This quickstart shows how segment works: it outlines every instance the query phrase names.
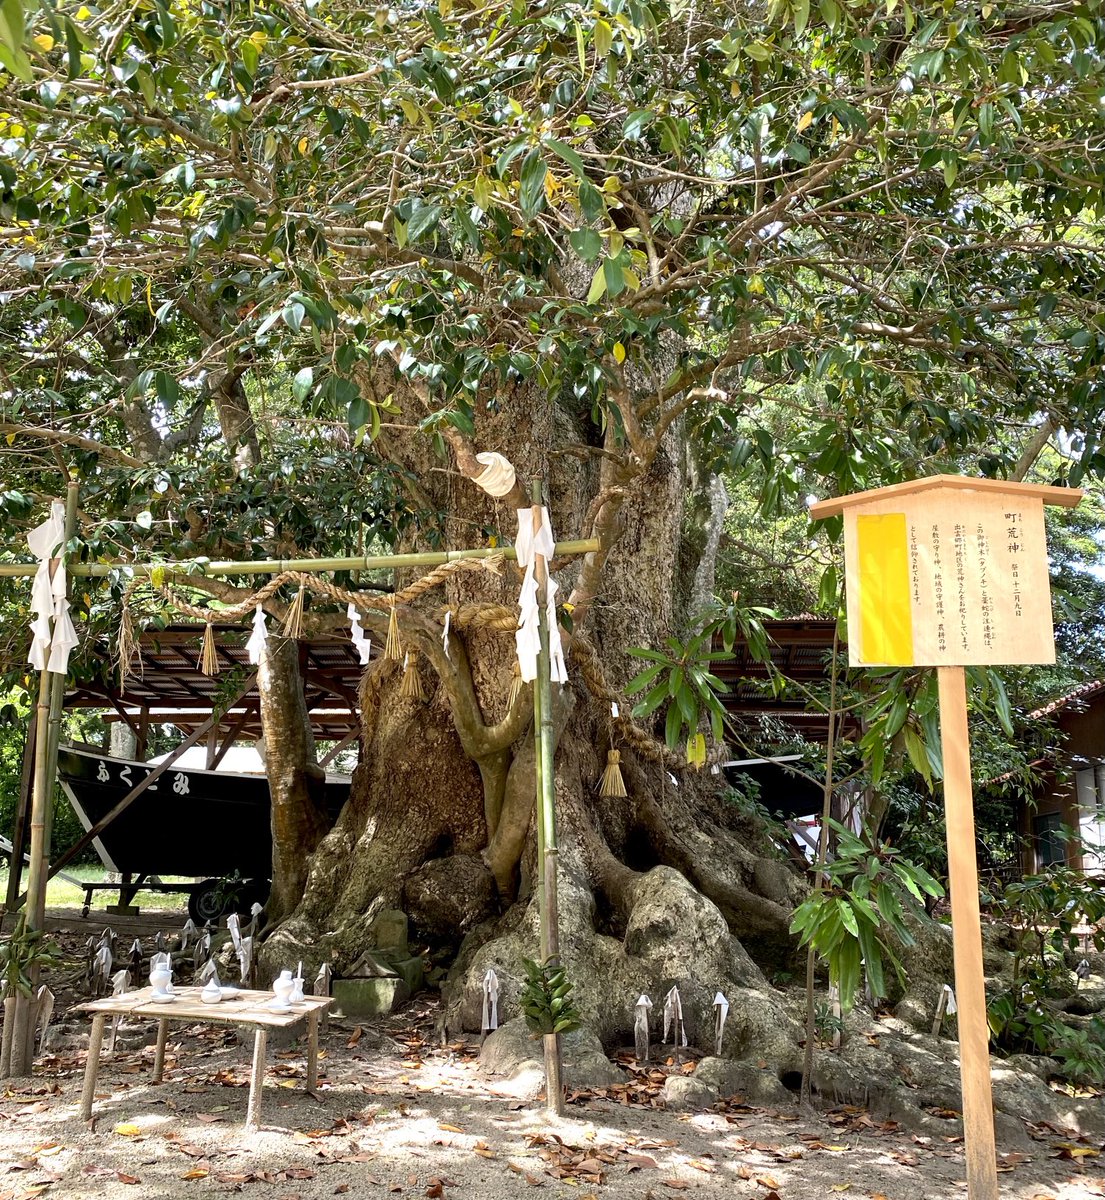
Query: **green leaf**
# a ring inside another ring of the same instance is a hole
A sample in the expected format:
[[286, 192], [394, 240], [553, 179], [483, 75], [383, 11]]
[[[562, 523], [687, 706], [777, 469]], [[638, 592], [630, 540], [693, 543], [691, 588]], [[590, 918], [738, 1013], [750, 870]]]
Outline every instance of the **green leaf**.
[[294, 333], [299, 333], [306, 313], [304, 305], [298, 301], [293, 301], [285, 306], [281, 314], [284, 322]]
[[528, 217], [533, 217], [545, 204], [545, 185], [547, 170], [540, 148], [534, 147], [523, 160], [521, 171], [519, 202], [523, 212]]
[[605, 294], [607, 289], [604, 267], [605, 264], [600, 264], [593, 277], [586, 299], [587, 304], [593, 304], [600, 300]]
[[810, 0], [792, 0], [792, 8], [795, 32], [797, 37], [801, 37], [807, 26], [809, 18], [810, 8]]
[[606, 58], [612, 48], [613, 32], [612, 26], [605, 20], [601, 19], [596, 22], [593, 32], [593, 41], [597, 57], [601, 60]]
[[1013, 721], [1009, 697], [1003, 681], [998, 674], [990, 672], [990, 680], [993, 686], [995, 698], [995, 710], [1003, 730], [1007, 736], [1014, 737]]
[[569, 240], [576, 254], [583, 260], [589, 262], [593, 261], [602, 251], [602, 238], [596, 230], [589, 228], [583, 228], [570, 232]]
[[434, 230], [439, 223], [442, 213], [441, 207], [434, 204], [429, 205], [421, 204], [410, 213], [406, 226], [408, 243], [413, 243]]
[[914, 768], [924, 779], [930, 791], [933, 787], [933, 780], [927, 750], [921, 737], [914, 728], [907, 726], [904, 731], [904, 740], [909, 759]]
[[642, 109], [630, 113], [626, 118], [623, 124], [623, 134], [629, 141], [635, 141], [640, 139], [644, 131], [652, 122], [655, 118], [655, 114], [652, 110]]
[[298, 402], [303, 403], [310, 393], [314, 378], [313, 368], [307, 366], [297, 372], [293, 380], [292, 388], [294, 397]]
[[556, 139], [548, 138], [544, 143], [568, 164], [577, 178], [581, 180], [586, 179], [586, 167], [584, 161], [576, 151], [566, 144]]

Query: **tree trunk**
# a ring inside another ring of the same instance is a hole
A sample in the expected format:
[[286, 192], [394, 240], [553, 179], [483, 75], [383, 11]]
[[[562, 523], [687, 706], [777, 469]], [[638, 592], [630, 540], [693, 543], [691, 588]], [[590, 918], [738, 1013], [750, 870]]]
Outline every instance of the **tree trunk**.
[[270, 635], [258, 666], [258, 687], [265, 746], [266, 771], [270, 788], [273, 853], [273, 884], [266, 912], [270, 923], [279, 922], [299, 905], [307, 878], [309, 859], [331, 824], [324, 803], [325, 772], [317, 765], [313, 735], [305, 701], [296, 640]]
[[[640, 477], [611, 469], [608, 455], [586, 453], [596, 436], [587, 412], [576, 415], [517, 393], [479, 423], [478, 448], [505, 452], [524, 478], [544, 478], [554, 531], [561, 539], [585, 533], [599, 488], [628, 485], [616, 517], [617, 534], [581, 641], [570, 652], [570, 681], [553, 700], [559, 738], [555, 785], [560, 837], [560, 943], [584, 1017], [608, 1042], [631, 1038], [634, 1002], [642, 990], [656, 998], [678, 981], [689, 1024], [710, 1038], [713, 994], [724, 990], [734, 1004], [743, 992], [770, 989], [738, 937], [772, 960], [790, 954], [787, 920], [804, 884], [719, 795], [720, 777], [671, 770], [660, 749], [643, 755], [618, 741], [604, 686], [620, 694], [640, 665], [626, 650], [684, 633], [688, 607], [702, 598], [686, 579], [688, 468], [675, 437], [661, 445]], [[330, 961], [338, 975], [367, 948], [370, 921], [382, 908], [403, 907], [419, 942], [459, 951], [445, 990], [449, 1026], [479, 1030], [482, 974], [493, 966], [500, 979], [500, 1009], [512, 1014], [522, 985], [521, 958], [538, 956], [535, 901], [534, 760], [530, 688], [507, 709], [515, 652], [513, 632], [466, 619], [465, 604], [497, 604], [516, 610], [520, 573], [508, 563], [499, 576], [485, 570], [460, 572], [397, 616], [407, 653], [418, 649], [426, 702], [401, 697], [402, 663], [373, 662], [362, 686], [364, 753], [346, 809], [316, 852], [301, 904], [265, 945], [272, 961]], [[513, 542], [518, 520], [512, 508], [486, 497], [467, 479], [419, 460], [413, 443], [407, 463], [429, 503], [448, 514], [446, 546], [472, 546], [485, 529]], [[797, 1056], [797, 1036], [773, 1000], [742, 1007], [762, 1016], [731, 1024], [734, 1037], [788, 1037]], [[596, 789], [611, 746], [621, 749], [628, 798], [599, 798]], [[552, 564], [562, 600], [578, 586], [585, 565], [575, 559]], [[707, 478], [697, 511], [717, 518], [717, 490]], [[453, 609], [448, 657], [440, 642], [444, 604]], [[697, 531], [699, 547], [716, 548], [716, 540]]]

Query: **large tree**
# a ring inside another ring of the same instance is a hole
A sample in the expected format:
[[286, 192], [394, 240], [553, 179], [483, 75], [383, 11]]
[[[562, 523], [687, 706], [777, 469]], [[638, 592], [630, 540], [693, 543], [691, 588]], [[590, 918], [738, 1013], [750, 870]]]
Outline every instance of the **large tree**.
[[[531, 480], [543, 480], [557, 535], [598, 538], [599, 551], [556, 565], [572, 679], [557, 701], [563, 937], [588, 1016], [608, 1035], [626, 1025], [625, 997], [679, 976], [702, 1013], [717, 985], [763, 982], [743, 950], [782, 942], [798, 882], [672, 746], [608, 707], [636, 670], [630, 647], [684, 646], [711, 599], [724, 504], [718, 472], [742, 471], [766, 516], [807, 493], [845, 492], [946, 469], [1021, 478], [1055, 438], [1071, 481], [1101, 471], [1102, 253], [1100, 176], [1103, 27], [1096, 3], [988, 6], [781, 2], [763, 5], [521, 2], [360, 8], [346, 3], [59, 5], [16, 21], [17, 0], [5, 0], [8, 75], [0, 75], [0, 274], [6, 338], [0, 431], [7, 454], [49, 455], [81, 470], [92, 552], [265, 555], [363, 543], [466, 546], [511, 538]], [[345, 813], [315, 851], [307, 878], [281, 882], [275, 953], [354, 959], [376, 910], [402, 904], [426, 935], [442, 939], [475, 923], [449, 996], [471, 1018], [479, 974], [531, 947], [533, 753], [527, 691], [508, 703], [514, 640], [487, 605], [513, 605], [519, 580], [511, 570], [460, 574], [399, 613], [402, 637], [422, 654], [431, 702], [405, 698], [388, 663], [368, 671], [362, 693], [366, 751]], [[471, 483], [484, 450], [504, 452], [519, 470], [515, 493], [496, 503]], [[628, 798], [595, 798], [608, 746], [623, 748]], [[669, 744], [693, 728], [701, 709], [691, 686], [667, 726]], [[243, 585], [192, 582], [221, 601], [242, 596]], [[449, 653], [441, 641], [443, 604], [454, 609]], [[746, 620], [738, 597], [720, 623]]]

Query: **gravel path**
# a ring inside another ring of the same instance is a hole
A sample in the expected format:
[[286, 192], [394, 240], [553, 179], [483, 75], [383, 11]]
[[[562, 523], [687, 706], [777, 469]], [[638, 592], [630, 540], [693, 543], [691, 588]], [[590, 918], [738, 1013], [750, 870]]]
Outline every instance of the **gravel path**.
[[[165, 1084], [151, 1084], [153, 1023], [124, 1025], [115, 1054], [103, 1062], [92, 1127], [77, 1117], [84, 1056], [76, 1045], [38, 1062], [34, 1078], [0, 1097], [0, 1200], [43, 1195], [79, 1200], [114, 1200], [220, 1196], [237, 1191], [260, 1200], [315, 1200], [322, 1197], [400, 1194], [467, 1200], [532, 1194], [587, 1200], [642, 1200], [680, 1194], [760, 1200], [810, 1200], [834, 1197], [903, 1200], [966, 1196], [961, 1141], [919, 1137], [880, 1125], [861, 1110], [838, 1109], [812, 1121], [730, 1103], [706, 1114], [676, 1114], [650, 1103], [630, 1105], [595, 1096], [577, 1097], [559, 1123], [480, 1074], [474, 1043], [432, 1046], [433, 1005], [427, 1001], [371, 1029], [333, 1024], [323, 1035], [318, 1094], [303, 1092], [304, 1059], [298, 1044], [271, 1051], [261, 1132], [246, 1136], [243, 1127], [251, 1048], [229, 1031], [196, 1025], [172, 1028]], [[1004, 1156], [1001, 1180], [1005, 1200], [1084, 1200], [1105, 1195], [1099, 1145], [1071, 1140], [1043, 1127], [1034, 1131], [1034, 1151]]]

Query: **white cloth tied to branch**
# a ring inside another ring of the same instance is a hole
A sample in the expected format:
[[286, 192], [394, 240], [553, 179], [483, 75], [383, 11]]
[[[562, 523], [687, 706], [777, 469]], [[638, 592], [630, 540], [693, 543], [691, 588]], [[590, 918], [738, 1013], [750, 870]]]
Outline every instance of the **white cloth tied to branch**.
[[252, 625], [252, 632], [247, 642], [246, 647], [250, 664], [259, 665], [268, 637], [266, 619], [262, 605], [256, 605]]
[[36, 670], [63, 674], [67, 672], [69, 655], [79, 640], [70, 616], [67, 595], [67, 574], [63, 559], [59, 559], [52, 578], [50, 572], [51, 553], [64, 541], [65, 515], [63, 504], [56, 500], [51, 503], [50, 517], [26, 535], [30, 551], [40, 562], [32, 583], [31, 610], [36, 616], [31, 626], [32, 639], [28, 660]]
[[347, 608], [347, 617], [351, 624], [351, 635], [352, 643], [359, 655], [360, 665], [366, 665], [370, 662], [371, 639], [367, 637], [360, 623], [360, 614], [356, 604], [350, 603]]
[[[518, 509], [518, 534], [515, 546], [518, 563], [526, 570], [518, 602], [520, 608], [519, 625], [516, 635], [516, 647], [522, 682], [533, 682], [537, 676], [537, 662], [540, 645], [538, 591], [536, 569], [538, 555], [548, 560], [553, 556], [555, 545], [547, 508], [541, 506], [538, 527], [535, 531], [533, 509]], [[567, 670], [557, 623], [555, 598], [558, 588], [551, 576], [546, 577], [546, 622], [549, 633], [551, 679], [559, 684], [567, 683]]]
[[493, 497], [498, 498], [505, 496], [513, 489], [516, 479], [515, 469], [504, 456], [496, 452], [483, 452], [476, 455], [476, 461], [485, 468], [473, 480], [480, 488]]

